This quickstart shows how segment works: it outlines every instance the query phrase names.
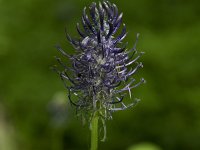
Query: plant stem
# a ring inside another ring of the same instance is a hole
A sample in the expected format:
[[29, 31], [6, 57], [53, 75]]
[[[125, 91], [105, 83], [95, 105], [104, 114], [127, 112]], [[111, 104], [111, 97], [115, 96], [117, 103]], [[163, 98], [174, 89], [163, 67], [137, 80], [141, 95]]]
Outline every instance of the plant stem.
[[97, 150], [98, 148], [98, 123], [99, 117], [98, 112], [95, 112], [91, 122], [91, 150]]

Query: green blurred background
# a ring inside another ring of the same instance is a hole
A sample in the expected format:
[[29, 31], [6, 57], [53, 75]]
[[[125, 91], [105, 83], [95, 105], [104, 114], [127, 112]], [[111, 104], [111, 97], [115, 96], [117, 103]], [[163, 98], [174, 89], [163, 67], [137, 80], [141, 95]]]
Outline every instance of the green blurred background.
[[[144, 68], [140, 70], [138, 75], [143, 77], [147, 80], [147, 84], [141, 86], [132, 93], [142, 100], [134, 109], [130, 109], [122, 112], [118, 112], [113, 115], [113, 120], [107, 122], [107, 141], [100, 144], [100, 149], [113, 150], [200, 150], [200, 144], [200, 37], [200, 1], [196, 0], [187, 1], [181, 0], [112, 0], [124, 14], [124, 19], [129, 33], [125, 41], [129, 41], [129, 48], [134, 44], [136, 32], [141, 34], [138, 45], [138, 50], [146, 52], [142, 59], [144, 64]], [[76, 118], [75, 112], [71, 107], [66, 96], [66, 91], [58, 76], [49, 68], [56, 63], [54, 56], [61, 56], [53, 46], [59, 43], [68, 51], [73, 52], [73, 49], [65, 39], [64, 30], [67, 26], [69, 34], [76, 35], [75, 24], [80, 21], [83, 7], [91, 5], [91, 0], [17, 0], [0, 0], [0, 150], [85, 150], [90, 148], [90, 136], [88, 126], [82, 126], [80, 119]]]

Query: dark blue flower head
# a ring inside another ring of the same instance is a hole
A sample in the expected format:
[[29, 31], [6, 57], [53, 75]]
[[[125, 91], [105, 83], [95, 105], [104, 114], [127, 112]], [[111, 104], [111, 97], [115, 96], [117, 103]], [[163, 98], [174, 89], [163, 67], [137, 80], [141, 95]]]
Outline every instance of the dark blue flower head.
[[[119, 13], [116, 5], [105, 1], [98, 4], [93, 2], [89, 8], [90, 9], [84, 8], [82, 18], [82, 29], [77, 22], [77, 31], [79, 35], [79, 39], [73, 39], [67, 34], [67, 38], [77, 52], [73, 55], [68, 54], [57, 45], [57, 49], [66, 57], [71, 60], [71, 66], [68, 66], [62, 62], [60, 58], [57, 58], [58, 62], [63, 66], [64, 70], [58, 72], [65, 85], [68, 90], [68, 97], [70, 101], [77, 109], [77, 111], [88, 112], [85, 114], [91, 114], [94, 112], [99, 111], [102, 116], [106, 119], [112, 118], [111, 113], [115, 111], [126, 109], [136, 104], [139, 101], [131, 96], [131, 90], [135, 88], [145, 81], [143, 78], [138, 82], [132, 77], [143, 64], [137, 61], [143, 53], [137, 53], [136, 46], [139, 34], [137, 34], [137, 38], [133, 48], [129, 50], [126, 47], [127, 43], [122, 42], [127, 33], [125, 24], [122, 23], [122, 13]], [[124, 95], [129, 94], [130, 98], [129, 102], [124, 102]], [[118, 33], [120, 28], [122, 28], [120, 33]]]

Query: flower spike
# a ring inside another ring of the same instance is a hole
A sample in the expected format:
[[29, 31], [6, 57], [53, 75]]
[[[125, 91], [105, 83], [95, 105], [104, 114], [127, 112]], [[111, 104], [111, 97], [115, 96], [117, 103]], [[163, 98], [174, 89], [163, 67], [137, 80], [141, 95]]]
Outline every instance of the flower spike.
[[[142, 63], [138, 61], [143, 53], [141, 52], [137, 53], [136, 46], [138, 40], [139, 34], [137, 34], [136, 41], [132, 49], [128, 50], [126, 47], [127, 44], [122, 43], [127, 34], [126, 27], [122, 20], [123, 13], [120, 13], [116, 5], [106, 1], [97, 3], [93, 2], [87, 10], [86, 6], [83, 10], [82, 20], [82, 30], [80, 27], [81, 25], [77, 22], [76, 29], [79, 35], [78, 39], [71, 38], [67, 32], [66, 35], [67, 39], [76, 50], [76, 53], [72, 55], [67, 53], [59, 46], [55, 46], [66, 58], [70, 60], [72, 65], [70, 66], [62, 62], [60, 58], [56, 57], [57, 61], [64, 69], [61, 71], [57, 71], [64, 82], [68, 92], [68, 97], [72, 105], [76, 107], [77, 112], [86, 112], [86, 114], [91, 114], [90, 119], [97, 110], [104, 120], [112, 118], [112, 112], [124, 110], [133, 106], [139, 101], [137, 99], [133, 100], [132, 90], [144, 82], [143, 78], [138, 82], [133, 78], [139, 69], [143, 67]], [[124, 94], [129, 94], [130, 99], [130, 103]], [[117, 31], [122, 28], [118, 35], [116, 35]]]

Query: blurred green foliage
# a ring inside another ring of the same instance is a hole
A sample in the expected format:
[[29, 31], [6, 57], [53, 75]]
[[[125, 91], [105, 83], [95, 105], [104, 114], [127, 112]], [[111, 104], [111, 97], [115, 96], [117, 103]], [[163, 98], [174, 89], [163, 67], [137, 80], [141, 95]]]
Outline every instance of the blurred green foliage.
[[[88, 126], [82, 127], [80, 120], [75, 117], [76, 112], [71, 107], [65, 95], [66, 91], [57, 75], [48, 68], [56, 63], [53, 56], [60, 55], [54, 47], [58, 42], [68, 51], [73, 53], [73, 48], [66, 42], [65, 37], [64, 28], [67, 27], [69, 34], [76, 35], [75, 24], [80, 20], [83, 7], [91, 4], [92, 0], [22, 0], [18, 1], [12, 0], [0, 0], [0, 104], [2, 107], [0, 122], [0, 140], [7, 144], [2, 150], [80, 150], [89, 149], [90, 138]], [[179, 149], [184, 150], [196, 150], [200, 149], [200, 79], [200, 6], [200, 1], [196, 0], [189, 1], [177, 0], [123, 0], [123, 1], [111, 0], [118, 5], [120, 11], [124, 11], [124, 22], [126, 23], [129, 33], [126, 39], [131, 47], [135, 40], [135, 36], [138, 31], [141, 34], [138, 45], [138, 50], [147, 52], [142, 59], [144, 63], [144, 69], [140, 70], [139, 76], [143, 76], [147, 80], [147, 84], [141, 86], [132, 93], [136, 96], [143, 100], [133, 109], [115, 113], [112, 121], [107, 121], [108, 137], [106, 142], [100, 144], [100, 149], [111, 150], [122, 150], [141, 142], [151, 142], [166, 150], [175, 150]], [[12, 128], [13, 132], [4, 132], [9, 130]], [[15, 146], [10, 146], [10, 143], [15, 143]]]
[[154, 144], [150, 143], [139, 143], [139, 144], [131, 146], [128, 150], [161, 150], [159, 147]]

